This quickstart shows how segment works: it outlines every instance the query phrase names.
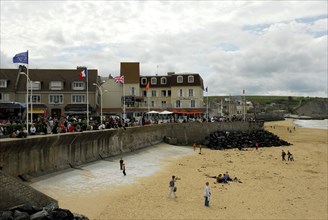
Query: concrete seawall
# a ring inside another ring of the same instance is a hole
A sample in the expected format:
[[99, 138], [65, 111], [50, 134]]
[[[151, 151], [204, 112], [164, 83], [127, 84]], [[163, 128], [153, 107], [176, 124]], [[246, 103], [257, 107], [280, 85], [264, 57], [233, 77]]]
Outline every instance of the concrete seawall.
[[98, 131], [89, 131], [78, 133], [68, 133], [55, 135], [31, 136], [25, 139], [4, 139], [0, 140], [0, 165], [5, 173], [14, 176], [23, 175], [38, 176], [46, 174], [98, 160], [108, 157], [118, 155], [125, 152], [129, 152], [156, 144], [163, 141], [164, 136], [176, 138], [179, 144], [203, 143], [205, 137], [211, 133], [218, 130], [231, 131], [247, 131], [261, 129], [263, 125], [256, 123], [245, 122], [237, 121], [239, 122], [205, 123], [182, 123], [168, 124], [150, 125], [139, 127], [129, 127], [125, 129], [114, 129]]

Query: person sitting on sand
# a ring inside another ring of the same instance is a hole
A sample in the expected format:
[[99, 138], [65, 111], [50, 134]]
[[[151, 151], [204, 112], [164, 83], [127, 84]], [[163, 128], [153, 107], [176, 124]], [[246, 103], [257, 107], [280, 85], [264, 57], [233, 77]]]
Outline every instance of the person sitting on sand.
[[224, 179], [222, 174], [220, 174], [217, 176], [210, 176], [206, 174], [207, 177], [211, 178], [215, 178], [217, 183], [225, 183]]
[[224, 177], [225, 182], [232, 181], [231, 177], [229, 175], [227, 170], [225, 174], [224, 172], [223, 179]]

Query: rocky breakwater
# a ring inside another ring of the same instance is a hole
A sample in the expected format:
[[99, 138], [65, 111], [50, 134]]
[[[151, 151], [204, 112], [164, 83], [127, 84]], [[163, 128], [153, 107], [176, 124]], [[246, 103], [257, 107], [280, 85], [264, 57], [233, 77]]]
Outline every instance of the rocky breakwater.
[[81, 215], [72, 213], [72, 212], [66, 209], [62, 209], [55, 206], [57, 205], [50, 205], [46, 207], [42, 207], [34, 206], [28, 203], [21, 205], [9, 209], [5, 211], [0, 211], [0, 220], [87, 220], [89, 219], [85, 216]]
[[207, 137], [205, 138], [204, 145], [211, 149], [220, 150], [236, 148], [240, 149], [245, 148], [251, 148], [256, 147], [256, 143], [260, 147], [284, 146], [289, 146], [291, 144], [281, 139], [276, 135], [268, 131], [262, 130], [256, 130], [249, 132], [235, 131], [231, 132], [225, 131], [217, 131], [212, 133]]

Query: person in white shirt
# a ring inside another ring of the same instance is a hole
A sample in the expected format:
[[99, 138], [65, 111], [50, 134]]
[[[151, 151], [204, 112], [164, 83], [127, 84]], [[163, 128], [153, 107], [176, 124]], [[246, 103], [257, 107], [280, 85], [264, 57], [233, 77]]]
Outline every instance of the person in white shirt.
[[204, 191], [205, 205], [205, 206], [209, 207], [209, 203], [211, 195], [211, 190], [209, 186], [209, 182], [206, 182], [206, 185]]
[[30, 130], [30, 134], [32, 135], [36, 135], [36, 129], [34, 125], [35, 124], [32, 124]]

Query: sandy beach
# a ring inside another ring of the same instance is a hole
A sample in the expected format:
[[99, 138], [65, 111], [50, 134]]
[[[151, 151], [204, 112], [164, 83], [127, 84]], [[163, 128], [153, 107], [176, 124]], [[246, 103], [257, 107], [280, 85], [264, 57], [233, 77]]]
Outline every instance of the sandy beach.
[[[327, 141], [328, 137], [327, 130], [298, 128], [291, 133], [287, 132], [287, 127], [291, 128], [295, 126], [291, 120], [276, 122], [270, 122], [265, 124], [266, 129], [276, 134], [281, 138], [293, 144], [292, 146], [284, 147], [259, 148], [259, 150], [251, 149], [242, 152], [237, 149], [222, 151], [214, 151], [207, 149], [202, 149], [201, 155], [190, 146], [191, 154], [177, 158], [168, 158], [160, 170], [153, 175], [140, 178], [133, 184], [112, 187], [110, 190], [102, 189], [86, 197], [82, 195], [78, 198], [69, 196], [58, 198], [60, 206], [69, 209], [74, 212], [84, 214], [91, 219], [327, 219], [327, 192]], [[208, 178], [206, 174], [214, 176], [227, 171], [233, 177], [238, 177], [243, 183], [234, 182], [230, 184], [216, 184], [214, 178]], [[212, 196], [209, 209], [204, 206], [203, 192], [206, 181], [209, 181], [212, 192]], [[172, 175], [180, 178], [176, 183], [177, 189], [177, 198], [168, 198], [169, 189], [168, 185]], [[281, 149], [293, 153], [295, 161], [281, 161]]]

